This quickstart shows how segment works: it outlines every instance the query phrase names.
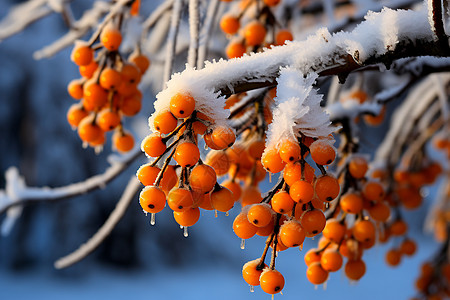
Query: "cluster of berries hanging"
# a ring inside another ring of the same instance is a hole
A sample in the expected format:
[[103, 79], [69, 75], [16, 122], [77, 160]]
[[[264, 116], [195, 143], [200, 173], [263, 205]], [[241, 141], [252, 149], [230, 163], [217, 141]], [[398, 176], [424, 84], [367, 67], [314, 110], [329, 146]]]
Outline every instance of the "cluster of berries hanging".
[[107, 22], [97, 35], [93, 36], [89, 42], [77, 42], [71, 54], [71, 59], [79, 68], [81, 78], [71, 81], [68, 85], [68, 92], [73, 99], [80, 101], [71, 106], [67, 114], [68, 123], [78, 131], [78, 135], [85, 145], [101, 149], [105, 143], [107, 132], [114, 131], [112, 139], [114, 149], [120, 152], [126, 152], [132, 149], [134, 145], [134, 137], [123, 128], [123, 118], [135, 116], [141, 109], [142, 95], [138, 87], [141, 78], [150, 65], [149, 59], [141, 53], [139, 47], [125, 59], [119, 51], [122, 41], [121, 25], [123, 14], [129, 13], [136, 16], [139, 2], [135, 0], [128, 10], [116, 16]]

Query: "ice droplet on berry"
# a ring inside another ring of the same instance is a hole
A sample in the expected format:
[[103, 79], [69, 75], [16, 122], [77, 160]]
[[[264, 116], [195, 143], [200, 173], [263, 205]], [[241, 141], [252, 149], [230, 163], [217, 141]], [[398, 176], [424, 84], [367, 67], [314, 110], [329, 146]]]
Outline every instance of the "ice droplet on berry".
[[245, 248], [245, 239], [241, 239], [240, 249], [241, 248], [243, 251]]
[[155, 213], [151, 213], [150, 223], [152, 226], [155, 225], [156, 221], [155, 223], [155, 216], [156, 214]]

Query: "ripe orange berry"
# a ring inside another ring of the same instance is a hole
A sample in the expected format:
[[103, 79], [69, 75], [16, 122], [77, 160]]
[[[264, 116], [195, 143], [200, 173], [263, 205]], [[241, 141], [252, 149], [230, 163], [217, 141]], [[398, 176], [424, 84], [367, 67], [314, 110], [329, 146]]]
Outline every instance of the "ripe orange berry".
[[144, 151], [148, 156], [153, 157], [157, 157], [163, 154], [166, 150], [166, 145], [163, 140], [159, 133], [154, 133], [149, 135], [142, 141], [141, 146], [142, 151]]
[[350, 214], [356, 214], [360, 213], [363, 208], [363, 200], [358, 194], [354, 193], [346, 193], [340, 198], [340, 202], [339, 203], [342, 210]]
[[193, 112], [195, 108], [195, 100], [190, 94], [186, 93], [178, 93], [173, 96], [172, 97], [170, 101], [170, 110], [175, 117], [180, 118], [185, 118], [190, 116]]
[[139, 14], [140, 4], [141, 6], [141, 1], [139, 0], [134, 0], [132, 4], [131, 5], [130, 10], [130, 14], [133, 16], [137, 16]]
[[381, 201], [384, 197], [384, 190], [383, 186], [379, 183], [375, 181], [368, 181], [364, 186], [362, 192], [364, 197], [369, 200], [374, 201]]
[[[296, 181], [301, 180], [301, 164], [299, 163], [287, 163], [284, 169], [283, 176], [283, 177], [286, 183], [290, 186], [292, 186]], [[307, 182], [312, 183], [314, 179], [314, 168], [313, 168], [307, 163], [305, 163], [304, 175]]]
[[285, 30], [279, 30], [276, 35], [275, 40], [276, 41], [276, 45], [284, 45], [286, 41], [291, 41], [293, 40], [293, 36], [291, 32], [289, 30], [283, 29]]
[[83, 88], [84, 101], [86, 109], [87, 108], [94, 108], [91, 110], [96, 110], [102, 107], [106, 104], [108, 99], [108, 95], [107, 91], [94, 81], [88, 81], [90, 82], [86, 82]]
[[193, 168], [189, 177], [189, 183], [193, 190], [199, 193], [205, 193], [211, 191], [214, 187], [217, 181], [217, 177], [215, 171], [211, 166], [204, 164], [199, 164]]
[[122, 35], [119, 30], [115, 29], [111, 27], [107, 27], [102, 30], [102, 32], [100, 36], [100, 40], [103, 45], [107, 50], [112, 51], [117, 51], [121, 43], [122, 39]]
[[235, 133], [233, 131], [230, 127], [220, 126], [218, 126], [213, 129], [211, 136], [212, 142], [220, 149], [224, 149], [230, 147], [234, 144], [236, 137]]
[[399, 250], [395, 249], [390, 249], [386, 254], [385, 258], [386, 262], [389, 266], [396, 266], [400, 264], [401, 260], [401, 253]]
[[247, 214], [241, 212], [235, 219], [233, 223], [233, 228], [234, 232], [239, 238], [243, 239], [247, 239], [253, 237], [256, 233], [257, 229], [258, 228], [248, 221]]
[[92, 78], [93, 75], [98, 68], [98, 66], [97, 62], [93, 61], [89, 64], [84, 66], [79, 66], [79, 71], [80, 75], [86, 78]]
[[263, 140], [259, 139], [252, 142], [251, 143], [248, 148], [247, 151], [249, 155], [249, 156], [255, 160], [261, 160], [262, 155], [264, 151], [265, 146], [265, 142]]
[[302, 245], [304, 241], [305, 237], [305, 233], [301, 225], [298, 221], [294, 220], [284, 222], [280, 227], [279, 236], [281, 243], [287, 247], [294, 247]]
[[242, 190], [239, 184], [236, 182], [229, 180], [223, 181], [221, 185], [227, 188], [231, 191], [233, 195], [233, 199], [235, 202], [239, 200], [241, 196], [242, 192]]
[[284, 169], [284, 168], [286, 164], [281, 158], [277, 150], [276, 149], [272, 149], [268, 150], [266, 148], [266, 150], [263, 154], [261, 160], [264, 167], [267, 171], [273, 173], [277, 173]]
[[289, 193], [293, 200], [298, 203], [305, 204], [309, 202], [313, 199], [314, 195], [314, 189], [312, 185], [306, 181], [302, 180], [298, 180], [292, 185], [290, 187]]
[[194, 203], [193, 197], [191, 192], [188, 190], [184, 188], [173, 188], [169, 193], [167, 197], [167, 202], [170, 208], [174, 211], [180, 212], [185, 211], [192, 207]]
[[123, 65], [121, 70], [120, 73], [122, 80], [123, 81], [132, 84], [136, 84], [140, 82], [141, 78], [141, 73], [138, 67], [133, 64], [128, 63]]
[[401, 253], [409, 256], [414, 255], [417, 249], [417, 245], [416, 244], [413, 240], [409, 239], [404, 239], [400, 246], [400, 251]]
[[265, 37], [267, 32], [264, 26], [261, 22], [255, 20], [255, 21], [249, 23], [245, 26], [244, 31], [244, 35], [245, 41], [247, 46], [255, 46], [263, 44]]
[[134, 146], [134, 140], [133, 136], [129, 133], [126, 132], [116, 131], [113, 136], [112, 138], [113, 144], [116, 150], [120, 152], [127, 152], [131, 150]]
[[287, 139], [282, 142], [279, 149], [279, 154], [281, 158], [284, 162], [288, 163], [296, 161], [300, 158], [301, 151], [300, 146], [298, 143]]
[[360, 242], [365, 242], [370, 241], [375, 239], [376, 230], [374, 225], [371, 221], [367, 220], [360, 220], [356, 222], [355, 223], [353, 227], [352, 232], [352, 233], [355, 239]]
[[260, 203], [262, 199], [261, 192], [257, 186], [249, 185], [244, 188], [242, 192], [241, 199], [241, 206], [243, 207], [251, 204], [255, 204]]
[[294, 201], [290, 195], [290, 194], [285, 191], [281, 191], [277, 193], [272, 197], [271, 202], [272, 208], [275, 212], [283, 214], [288, 213], [293, 209], [294, 205]]
[[121, 120], [119, 114], [116, 112], [108, 108], [105, 108], [99, 112], [97, 116], [96, 121], [99, 127], [104, 131], [109, 131], [115, 128], [119, 125]]
[[351, 159], [348, 165], [348, 169], [351, 176], [356, 179], [360, 179], [364, 177], [368, 169], [368, 166], [367, 161], [364, 157], [360, 157], [356, 156]]
[[125, 97], [130, 97], [139, 92], [137, 83], [132, 83], [125, 81], [122, 80], [122, 82], [117, 90], [117, 93], [122, 96]]
[[281, 292], [281, 291], [284, 287], [285, 281], [283, 275], [278, 271], [267, 268], [265, 269], [264, 269], [260, 277], [260, 285], [263, 291], [269, 294], [275, 294]]
[[165, 208], [166, 198], [165, 194], [160, 188], [153, 186], [148, 186], [143, 189], [142, 190], [140, 194], [140, 204], [144, 211], [151, 213], [157, 213], [163, 210], [164, 206]]
[[99, 139], [103, 133], [103, 132], [98, 125], [94, 123], [94, 118], [88, 117], [83, 119], [82, 119], [78, 126], [78, 134], [82, 141], [90, 143], [95, 141]]
[[228, 45], [225, 51], [228, 58], [232, 59], [233, 58], [238, 58], [243, 56], [246, 52], [246, 47], [240, 42], [235, 41], [231, 41]]
[[228, 188], [221, 186], [220, 188], [212, 190], [214, 191], [210, 193], [212, 207], [217, 210], [222, 212], [226, 212], [233, 208], [235, 202], [233, 198], [233, 194]]
[[373, 220], [378, 221], [384, 222], [387, 221], [390, 216], [390, 209], [389, 207], [386, 203], [382, 202], [375, 202], [374, 204], [369, 207], [368, 211], [370, 215]]
[[137, 66], [141, 73], [142, 74], [144, 74], [149, 67], [150, 65], [150, 61], [145, 55], [139, 54], [134, 54], [129, 57], [129, 61], [132, 63]]
[[399, 236], [403, 235], [407, 232], [408, 228], [408, 226], [406, 222], [400, 219], [393, 222], [390, 226], [390, 233], [395, 236]]
[[336, 249], [326, 249], [322, 254], [320, 263], [324, 270], [328, 271], [329, 272], [335, 272], [339, 270], [342, 267], [343, 263], [343, 259], [341, 253]]
[[256, 204], [251, 206], [247, 213], [247, 217], [250, 223], [251, 222], [254, 226], [259, 227], [264, 227], [268, 225], [273, 219], [273, 211], [269, 205], [264, 203], [259, 203], [261, 204]]
[[163, 177], [160, 183], [161, 189], [167, 193], [175, 186], [178, 180], [177, 173], [176, 175], [175, 167], [171, 165], [169, 165], [164, 172]]
[[213, 167], [217, 175], [220, 176], [224, 175], [228, 172], [230, 165], [229, 159], [225, 151], [210, 151], [207, 155], [205, 161], [205, 163]]
[[364, 262], [360, 259], [356, 260], [348, 260], [345, 266], [345, 274], [349, 279], [357, 281], [358, 280], [365, 274], [366, 270], [366, 266]]
[[347, 230], [346, 226], [337, 220], [335, 219], [331, 219], [326, 222], [326, 225], [322, 233], [324, 237], [333, 242], [339, 244], [344, 238], [347, 231]]
[[328, 165], [332, 163], [335, 159], [336, 155], [336, 150], [328, 141], [324, 140], [317, 140], [311, 144], [309, 148], [310, 148], [311, 156], [314, 161], [315, 162], [320, 165]]
[[240, 23], [239, 18], [229, 14], [223, 15], [220, 22], [220, 26], [223, 32], [230, 35], [234, 34], [238, 31], [240, 27]]
[[321, 256], [323, 252], [324, 251], [319, 251], [319, 249], [315, 248], [311, 248], [313, 249], [308, 250], [304, 257], [304, 259], [306, 266], [309, 266], [315, 262], [320, 262]]
[[78, 127], [79, 123], [86, 117], [88, 116], [88, 112], [84, 109], [83, 105], [79, 103], [77, 103], [72, 105], [69, 109], [67, 113], [67, 119], [69, 124], [74, 128]]
[[316, 235], [322, 232], [325, 227], [326, 223], [326, 219], [325, 216], [321, 210], [316, 209], [312, 209], [312, 210], [307, 211], [302, 215], [301, 220], [301, 224], [305, 231], [309, 234]]
[[198, 207], [193, 207], [184, 211], [178, 212], [179, 211], [174, 211], [173, 213], [175, 220], [180, 226], [187, 227], [193, 226], [199, 220], [200, 216], [200, 211]]
[[329, 272], [324, 269], [320, 263], [321, 262], [314, 262], [308, 266], [307, 273], [306, 271], [307, 278], [310, 282], [316, 285], [323, 284], [328, 278]]
[[71, 54], [71, 59], [76, 65], [80, 66], [84, 66], [88, 65], [93, 61], [94, 55], [94, 50], [88, 46], [83, 45], [79, 45], [74, 47]]
[[275, 6], [282, 0], [263, 0], [264, 4], [266, 4], [268, 6]]
[[119, 72], [112, 68], [105, 68], [100, 74], [99, 82], [100, 82], [101, 87], [102, 87], [107, 90], [113, 90], [117, 89], [120, 85], [122, 81], [122, 78]]
[[260, 269], [259, 267], [260, 263], [260, 259], [255, 259], [257, 260], [250, 261], [245, 264], [244, 265], [242, 269], [242, 275], [244, 280], [250, 285], [254, 286], [258, 286], [260, 283], [260, 277], [263, 270], [263, 269], [268, 266], [266, 264], [262, 264], [262, 268]]
[[128, 117], [136, 115], [141, 109], [142, 105], [142, 96], [139, 92], [127, 97], [124, 97], [120, 106], [120, 110], [122, 114]]
[[334, 177], [329, 175], [325, 175], [320, 177], [315, 181], [314, 187], [315, 191], [315, 192], [318, 198], [323, 202], [327, 201], [328, 202], [329, 202], [333, 200], [339, 195], [340, 191], [340, 186], [338, 180]]
[[68, 85], [67, 89], [70, 96], [75, 99], [78, 100], [82, 98], [83, 98], [83, 85], [80, 80], [72, 80]]
[[150, 185], [154, 185], [156, 179], [161, 169], [155, 166], [151, 166], [150, 162], [141, 166], [137, 171], [136, 175], [138, 179], [142, 184], [146, 186]]
[[198, 147], [193, 143], [187, 142], [185, 142], [178, 145], [174, 154], [174, 158], [177, 163], [181, 166], [183, 167], [187, 167], [194, 166], [198, 161], [200, 157], [200, 153]]
[[155, 116], [154, 121], [154, 126], [156, 130], [163, 134], [167, 134], [173, 131], [177, 126], [177, 120], [172, 114], [170, 111], [164, 111], [166, 112], [162, 112]]

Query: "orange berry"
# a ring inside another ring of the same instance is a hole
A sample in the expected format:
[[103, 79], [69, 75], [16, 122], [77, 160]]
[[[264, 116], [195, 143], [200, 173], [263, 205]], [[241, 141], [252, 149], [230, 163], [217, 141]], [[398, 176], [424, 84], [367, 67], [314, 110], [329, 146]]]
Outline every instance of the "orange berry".
[[125, 81], [122, 80], [122, 82], [117, 90], [117, 93], [122, 96], [125, 97], [130, 97], [139, 92], [137, 83], [132, 83]]
[[304, 241], [305, 237], [305, 233], [301, 225], [298, 221], [294, 220], [284, 222], [280, 227], [279, 236], [281, 243], [287, 247], [294, 247], [302, 245]]
[[75, 99], [78, 100], [82, 98], [83, 98], [83, 85], [80, 80], [72, 80], [68, 85], [67, 89], [70, 96]]
[[281, 292], [281, 291], [284, 287], [285, 281], [283, 276], [279, 271], [266, 268], [267, 269], [264, 269], [260, 277], [260, 285], [263, 291], [269, 294], [275, 294]]
[[235, 202], [239, 200], [241, 196], [242, 192], [242, 190], [239, 184], [235, 182], [230, 180], [223, 181], [221, 185], [227, 188], [231, 191], [233, 195], [233, 199]]
[[262, 268], [259, 268], [260, 264], [260, 259], [255, 259], [257, 260], [250, 261], [245, 264], [244, 265], [242, 269], [242, 275], [244, 280], [250, 285], [254, 286], [258, 286], [260, 283], [260, 278], [262, 271], [263, 273], [263, 268], [267, 267], [267, 265], [266, 264], [262, 264]]
[[268, 6], [275, 6], [282, 0], [263, 0], [264, 4], [266, 4]]
[[304, 259], [306, 266], [310, 266], [312, 263], [316, 262], [320, 262], [321, 256], [323, 252], [324, 251], [319, 251], [319, 249], [315, 248], [311, 248], [313, 249], [308, 250], [304, 257]]
[[154, 119], [154, 123], [153, 123], [156, 130], [163, 134], [167, 134], [173, 131], [177, 126], [177, 120], [172, 114], [170, 111], [167, 111], [157, 114]]
[[113, 90], [117, 89], [120, 85], [122, 81], [122, 78], [119, 72], [112, 68], [105, 68], [100, 74], [99, 80], [100, 84], [104, 89], [109, 90]]
[[97, 116], [96, 121], [99, 127], [104, 131], [109, 131], [115, 128], [119, 125], [121, 120], [120, 117], [117, 112], [113, 111], [108, 108], [105, 108], [99, 112]]
[[390, 226], [390, 233], [395, 236], [400, 236], [406, 234], [407, 230], [408, 230], [408, 226], [406, 222], [400, 219], [393, 222]]
[[233, 229], [235, 234], [242, 239], [247, 239], [253, 237], [256, 233], [257, 229], [258, 228], [248, 221], [247, 214], [241, 212], [235, 219], [233, 223]]
[[255, 46], [263, 44], [265, 37], [267, 32], [264, 26], [261, 22], [255, 20], [255, 21], [249, 23], [245, 26], [244, 31], [244, 36], [246, 43], [246, 45], [251, 46]]
[[159, 133], [154, 133], [149, 135], [142, 141], [141, 146], [142, 151], [144, 151], [148, 156], [153, 157], [157, 157], [163, 154], [166, 150], [166, 145], [163, 140]]
[[133, 136], [129, 133], [125, 132], [116, 131], [113, 136], [112, 138], [113, 144], [116, 150], [120, 152], [127, 152], [131, 150], [134, 146], [134, 140]]
[[88, 116], [88, 113], [84, 108], [82, 104], [77, 103], [72, 105], [69, 109], [67, 113], [67, 117], [68, 123], [73, 127], [71, 128], [76, 128], [84, 118]]
[[374, 204], [369, 207], [368, 211], [370, 215], [373, 220], [378, 221], [384, 222], [387, 221], [390, 216], [390, 209], [389, 207], [386, 203], [382, 202], [375, 202]]
[[141, 109], [142, 105], [142, 96], [139, 92], [124, 98], [120, 106], [120, 111], [121, 111], [123, 115], [128, 116], [128, 117], [136, 115]]
[[115, 29], [111, 27], [107, 27], [102, 30], [100, 37], [100, 40], [103, 45], [107, 50], [112, 51], [117, 51], [122, 41], [122, 35], [119, 30]]
[[359, 89], [350, 93], [348, 98], [351, 99], [353, 99], [357, 101], [361, 104], [365, 102], [366, 101], [368, 97], [367, 93], [362, 90], [359, 90]]
[[190, 116], [193, 112], [195, 108], [195, 100], [190, 94], [186, 93], [178, 93], [173, 96], [172, 97], [170, 101], [170, 110], [175, 117], [180, 118], [185, 118]]
[[343, 263], [343, 259], [341, 254], [338, 250], [334, 249], [326, 249], [322, 254], [320, 263], [324, 270], [328, 271], [329, 272], [335, 272], [339, 270], [342, 267]]
[[211, 136], [212, 142], [220, 149], [224, 149], [230, 147], [234, 144], [236, 137], [235, 133], [233, 131], [230, 127], [220, 126], [218, 126], [213, 129]]
[[217, 175], [220, 176], [224, 175], [228, 172], [230, 165], [229, 159], [225, 151], [210, 151], [207, 155], [205, 161], [205, 163], [213, 167]]
[[200, 158], [200, 153], [198, 147], [193, 143], [187, 142], [185, 142], [178, 145], [174, 154], [174, 158], [177, 163], [181, 166], [184, 167], [188, 167], [193, 166], [197, 163]]
[[[301, 164], [299, 163], [287, 163], [284, 169], [283, 176], [283, 177], [286, 183], [290, 186], [292, 186], [296, 181], [301, 180]], [[305, 163], [305, 170], [304, 168], [305, 179], [307, 182], [312, 183], [314, 179], [314, 168], [313, 168], [307, 163]]]
[[365, 262], [359, 259], [357, 260], [348, 260], [345, 266], [345, 274], [349, 279], [357, 281], [358, 280], [363, 277], [366, 271], [366, 267]]
[[249, 185], [244, 188], [242, 192], [241, 199], [241, 203], [242, 207], [252, 204], [256, 204], [261, 202], [262, 200], [261, 192], [257, 186]]
[[93, 61], [94, 55], [94, 50], [88, 46], [83, 45], [79, 45], [74, 47], [71, 54], [71, 59], [76, 65], [80, 66], [84, 66], [88, 65]]
[[135, 16], [137, 16], [139, 14], [140, 4], [141, 6], [141, 1], [139, 0], [134, 0], [131, 5], [130, 10], [130, 15]]
[[276, 212], [281, 214], [288, 213], [293, 209], [294, 205], [294, 201], [288, 192], [284, 191], [280, 191], [273, 196], [271, 200], [272, 209]]
[[384, 120], [386, 112], [386, 105], [383, 105], [380, 111], [380, 113], [376, 116], [370, 115], [368, 114], [364, 115], [364, 119], [365, 123], [371, 126], [379, 126]]
[[261, 160], [261, 158], [265, 148], [265, 142], [262, 140], [259, 139], [254, 141], [249, 145], [247, 151], [250, 157], [256, 160]]
[[167, 193], [175, 186], [178, 180], [177, 174], [176, 173], [175, 168], [173, 165], [169, 165], [164, 172], [163, 177], [160, 183], [160, 185], [163, 191], [165, 191]]
[[146, 72], [150, 65], [150, 61], [145, 55], [139, 54], [134, 54], [129, 57], [129, 61], [135, 65], [137, 66], [141, 73], [142, 74]]
[[217, 210], [222, 212], [226, 212], [233, 208], [235, 202], [233, 198], [233, 193], [228, 188], [221, 186], [220, 188], [212, 190], [214, 191], [210, 193], [212, 207]]
[[146, 186], [150, 185], [154, 185], [156, 179], [161, 169], [155, 166], [151, 166], [150, 162], [141, 166], [137, 171], [136, 175], [138, 179], [142, 184]]
[[[86, 83], [85, 84], [83, 90], [84, 99], [86, 109], [87, 108], [94, 108], [91, 110], [96, 110], [102, 107], [107, 103], [108, 99], [108, 95], [107, 91], [94, 81], [90, 81]], [[87, 104], [88, 107], [86, 107]]]
[[232, 59], [233, 58], [238, 58], [243, 56], [246, 52], [246, 47], [241, 42], [231, 41], [228, 45], [225, 51], [228, 58]]
[[189, 183], [193, 190], [200, 193], [206, 193], [212, 190], [217, 182], [217, 178], [216, 174], [214, 170], [211, 166], [204, 164], [199, 164], [193, 168], [189, 177]]
[[273, 173], [277, 173], [284, 169], [284, 168], [286, 164], [281, 158], [277, 150], [276, 149], [272, 149], [268, 150], [266, 148], [266, 150], [263, 154], [261, 160], [264, 167], [267, 171]]
[[140, 82], [141, 78], [141, 73], [139, 68], [133, 64], [128, 63], [123, 65], [121, 70], [120, 73], [122, 81], [126, 82], [130, 84], [136, 84]]
[[371, 221], [365, 220], [362, 220], [355, 222], [354, 227], [353, 225], [352, 233], [355, 239], [360, 242], [365, 242], [376, 239], [375, 238], [376, 230], [374, 225]]
[[363, 196], [367, 199], [373, 201], [381, 201], [384, 197], [385, 195], [383, 186], [379, 183], [375, 181], [368, 181], [364, 186], [362, 192]]
[[400, 246], [400, 251], [401, 253], [409, 256], [413, 255], [416, 251], [417, 250], [417, 246], [415, 242], [413, 240], [409, 239], [404, 239]]
[[302, 226], [307, 233], [314, 235], [316, 235], [322, 232], [325, 227], [326, 223], [326, 219], [325, 216], [321, 210], [316, 209], [312, 209], [312, 210], [307, 211], [303, 214], [301, 218], [301, 222]]
[[140, 194], [140, 204], [144, 211], [151, 213], [157, 213], [161, 211], [162, 211], [165, 206], [166, 200], [166, 196], [164, 192], [159, 188], [154, 186], [148, 186], [143, 189], [142, 190]]
[[363, 208], [363, 200], [360, 196], [355, 193], [346, 193], [340, 198], [340, 202], [339, 203], [342, 210], [350, 214], [357, 214], [361, 212]]
[[325, 202], [325, 201], [329, 202], [333, 200], [339, 195], [340, 191], [340, 186], [338, 180], [334, 177], [329, 175], [325, 175], [320, 177], [315, 181], [314, 188], [317, 196], [321, 201]]
[[347, 231], [347, 230], [346, 226], [337, 220], [335, 219], [331, 219], [326, 222], [326, 225], [322, 233], [324, 237], [337, 244], [341, 243], [341, 242], [344, 238]]
[[83, 119], [82, 119], [80, 123], [78, 125], [78, 134], [82, 141], [90, 143], [95, 141], [99, 139], [103, 133], [103, 132], [98, 125], [94, 123], [94, 118], [88, 117]]
[[247, 213], [247, 217], [250, 223], [251, 222], [254, 226], [259, 227], [264, 227], [268, 225], [273, 219], [273, 211], [269, 205], [264, 203], [259, 203], [261, 204], [256, 204], [251, 206]]
[[194, 203], [194, 200], [191, 192], [188, 190], [184, 188], [173, 188], [169, 193], [167, 197], [167, 202], [170, 208], [174, 211], [180, 212], [185, 211], [192, 207]]
[[296, 142], [289, 140], [284, 140], [281, 144], [279, 150], [279, 154], [282, 160], [287, 163], [293, 162], [298, 160], [300, 157], [301, 152], [300, 145]]
[[83, 66], [79, 66], [79, 71], [80, 75], [86, 78], [91, 78], [95, 72], [98, 68], [98, 64], [94, 61], [93, 60], [90, 64]]
[[290, 187], [289, 193], [293, 200], [298, 203], [305, 204], [309, 202], [313, 199], [314, 195], [314, 189], [312, 185], [306, 181], [302, 180], [298, 180], [292, 185]]
[[401, 252], [396, 249], [392, 249], [387, 252], [385, 257], [386, 263], [390, 266], [396, 266], [400, 264], [401, 260]]
[[227, 34], [234, 34], [238, 31], [240, 27], [240, 23], [239, 18], [236, 17], [228, 14], [227, 15], [223, 15], [220, 22], [220, 26], [223, 32]]
[[285, 30], [279, 30], [276, 35], [275, 40], [276, 41], [276, 45], [284, 45], [286, 41], [291, 41], [293, 40], [293, 36], [291, 32], [289, 30], [283, 29]]
[[324, 269], [320, 263], [321, 262], [314, 262], [308, 266], [307, 273], [306, 271], [307, 278], [310, 282], [316, 285], [323, 284], [328, 278], [329, 272]]
[[175, 220], [180, 226], [187, 227], [193, 226], [199, 219], [200, 217], [200, 211], [198, 207], [193, 207], [184, 211], [178, 212], [179, 211], [174, 211], [173, 213]]
[[310, 148], [311, 156], [314, 161], [315, 162], [320, 165], [328, 165], [332, 163], [335, 159], [336, 155], [336, 150], [328, 141], [324, 140], [317, 140], [311, 144], [309, 148]]
[[356, 179], [360, 179], [364, 177], [368, 169], [368, 167], [367, 160], [363, 157], [353, 157], [350, 161], [348, 165], [348, 169], [351, 176]]

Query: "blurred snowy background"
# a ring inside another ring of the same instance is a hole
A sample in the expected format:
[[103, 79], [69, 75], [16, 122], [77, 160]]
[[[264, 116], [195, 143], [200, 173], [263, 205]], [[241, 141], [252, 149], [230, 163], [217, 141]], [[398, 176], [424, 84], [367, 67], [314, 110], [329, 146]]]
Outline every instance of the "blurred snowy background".
[[[136, 199], [123, 219], [99, 249], [80, 263], [65, 270], [54, 270], [53, 261], [73, 251], [99, 228], [114, 207], [129, 178], [146, 158], [142, 154], [142, 159], [129, 167], [127, 171], [102, 190], [57, 203], [31, 205], [25, 208], [21, 217], [9, 235], [0, 237], [0, 299], [110, 299], [270, 299], [258, 288], [251, 294], [241, 275], [241, 268], [244, 263], [259, 256], [263, 250], [264, 238], [255, 238], [247, 242], [245, 251], [239, 248], [240, 240], [233, 233], [231, 224], [239, 208], [234, 208], [228, 217], [221, 214], [215, 219], [212, 212], [204, 212], [200, 220], [189, 232], [189, 237], [185, 238], [168, 209], [157, 215], [156, 226], [149, 226], [149, 218], [144, 216]], [[0, 43], [0, 175], [10, 166], [17, 166], [29, 186], [62, 186], [102, 172], [107, 167], [106, 156], [111, 153], [109, 143], [103, 153], [96, 155], [92, 149], [83, 150], [78, 137], [66, 122], [66, 111], [73, 102], [65, 91], [67, 83], [78, 76], [77, 69], [69, 60], [69, 48], [49, 59], [33, 61], [32, 53], [65, 33], [66, 28], [60, 16], [54, 15], [34, 24], [22, 32]], [[384, 264], [384, 254], [388, 246], [378, 246], [366, 253], [367, 273], [358, 284], [351, 284], [340, 272], [331, 275], [326, 290], [317, 289], [306, 280], [303, 256], [296, 248], [282, 252], [276, 266], [286, 277], [286, 285], [282, 295], [274, 296], [281, 299], [407, 299], [414, 295], [414, 281], [418, 274], [420, 263], [434, 253], [436, 245], [430, 236], [422, 235], [422, 225], [427, 208], [435, 193], [431, 187], [425, 206], [413, 213], [407, 213], [412, 235], [417, 238], [419, 250], [414, 257], [405, 259], [395, 270]], [[153, 111], [152, 102], [155, 96], [147, 89], [141, 118], [128, 126], [146, 135], [146, 117]], [[76, 18], [91, 5], [91, 1], [74, 1], [72, 5]], [[24, 1], [2, 0], [0, 4], [0, 19], [6, 15], [11, 6]], [[366, 128], [370, 140], [362, 150], [367, 151], [382, 138]], [[5, 188], [3, 174], [0, 178], [0, 188]], [[314, 245], [314, 241], [308, 241], [305, 250]]]

